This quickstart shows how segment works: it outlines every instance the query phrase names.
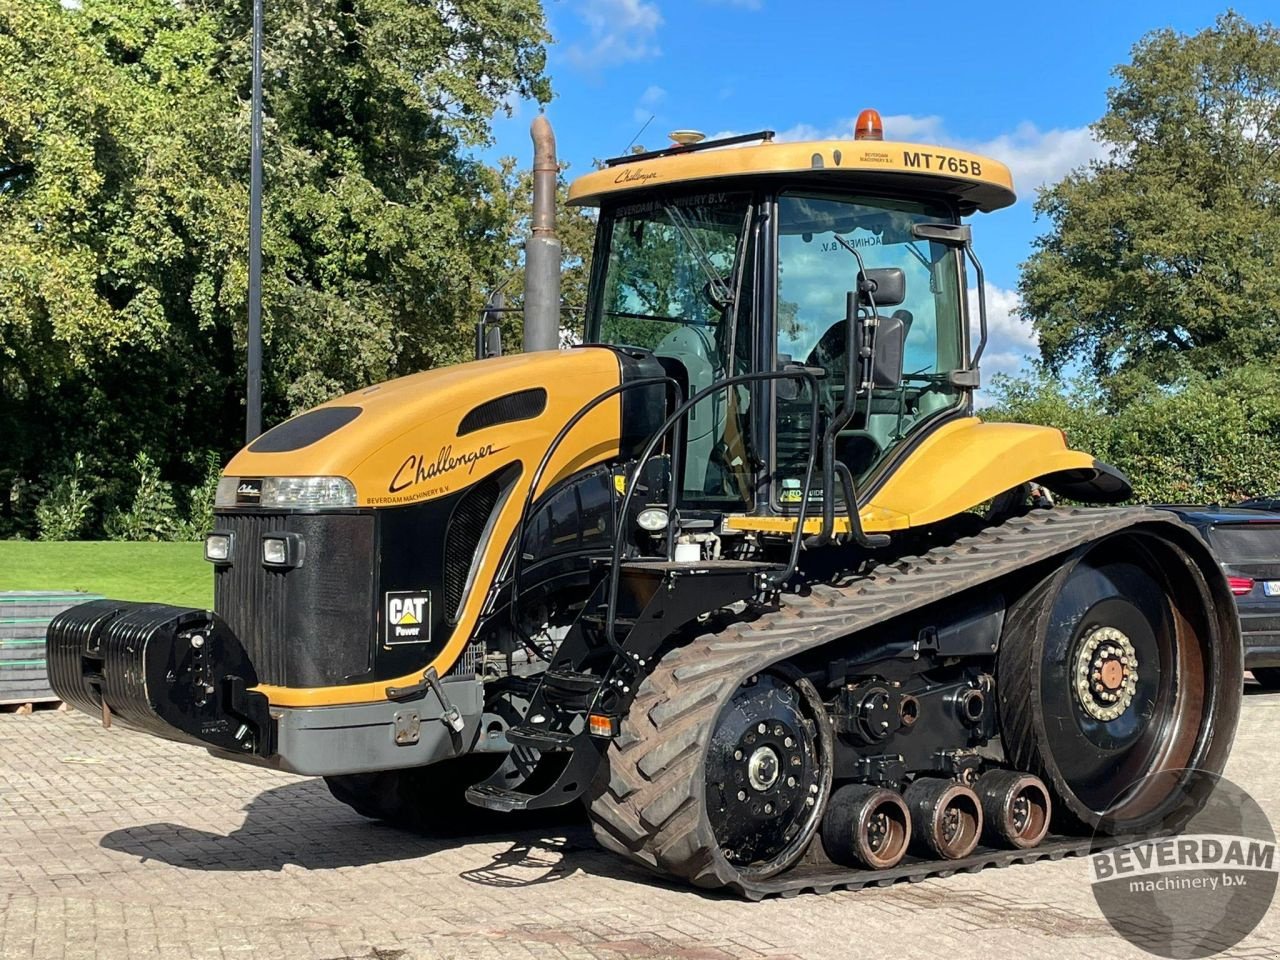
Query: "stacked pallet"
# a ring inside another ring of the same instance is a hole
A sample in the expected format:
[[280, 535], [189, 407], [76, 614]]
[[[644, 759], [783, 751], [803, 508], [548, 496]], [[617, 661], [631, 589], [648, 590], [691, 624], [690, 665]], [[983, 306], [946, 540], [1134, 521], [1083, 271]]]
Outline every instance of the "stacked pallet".
[[101, 598], [96, 595], [63, 591], [20, 591], [16, 592], [0, 592], [0, 707], [15, 705], [21, 706], [57, 701], [57, 697], [51, 689], [47, 674], [45, 636], [47, 627], [52, 618], [64, 610], [83, 602]]

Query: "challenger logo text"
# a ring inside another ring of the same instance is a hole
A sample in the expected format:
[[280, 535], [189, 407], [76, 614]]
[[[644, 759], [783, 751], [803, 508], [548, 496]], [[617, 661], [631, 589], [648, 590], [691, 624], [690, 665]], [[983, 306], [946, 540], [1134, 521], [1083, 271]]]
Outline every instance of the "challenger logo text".
[[451, 444], [440, 449], [434, 460], [429, 461], [424, 454], [411, 454], [401, 465], [392, 479], [388, 489], [392, 493], [397, 493], [417, 484], [425, 482], [465, 466], [468, 474], [473, 473], [478, 462], [501, 451], [506, 448], [495, 448], [490, 444], [455, 455]]

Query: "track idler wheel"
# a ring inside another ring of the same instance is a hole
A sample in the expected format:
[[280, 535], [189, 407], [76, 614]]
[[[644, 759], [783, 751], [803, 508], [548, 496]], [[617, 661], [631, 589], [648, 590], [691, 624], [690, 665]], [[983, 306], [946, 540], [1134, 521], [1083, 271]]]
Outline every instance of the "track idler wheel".
[[840, 788], [829, 799], [822, 825], [822, 841], [828, 856], [837, 863], [878, 870], [891, 868], [899, 863], [907, 851], [911, 835], [912, 818], [904, 798], [896, 791], [867, 784], [852, 784]]
[[1048, 791], [1044, 783], [1037, 777], [1008, 770], [994, 770], [983, 775], [977, 782], [977, 792], [981, 801], [984, 817], [983, 839], [989, 846], [1019, 849], [1027, 849], [1037, 846], [1048, 833], [1052, 808]]
[[904, 795], [913, 826], [913, 839], [923, 855], [933, 859], [955, 860], [968, 856], [976, 847], [983, 830], [983, 807], [978, 795], [970, 788], [959, 783], [939, 778], [919, 778], [908, 787]]

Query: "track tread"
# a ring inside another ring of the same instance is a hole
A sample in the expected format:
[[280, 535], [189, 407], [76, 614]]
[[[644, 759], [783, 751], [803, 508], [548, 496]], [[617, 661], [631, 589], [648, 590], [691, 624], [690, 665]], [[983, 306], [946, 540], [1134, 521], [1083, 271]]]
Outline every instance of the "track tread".
[[[1008, 760], [1015, 769], [1034, 773], [1046, 783], [1055, 797], [1062, 798], [1064, 786], [1060, 777], [1042, 755], [1037, 745], [1040, 739], [1035, 732], [1034, 697], [1011, 695], [1015, 691], [1038, 690], [1040, 686], [1039, 659], [1032, 655], [1029, 641], [1040, 628], [1040, 621], [1047, 613], [1047, 600], [1055, 591], [1061, 572], [1046, 577], [1015, 603], [1006, 620], [1005, 636], [1019, 642], [1019, 649], [1013, 650], [1003, 643], [998, 660], [996, 687], [1001, 726], [1005, 733], [1001, 741]], [[1078, 829], [1086, 826], [1070, 811], [1055, 803], [1052, 817], [1060, 829]]]
[[668, 652], [642, 683], [588, 795], [594, 834], [603, 846], [651, 869], [702, 887], [728, 887], [749, 898], [919, 880], [952, 872], [1085, 853], [1097, 846], [1091, 841], [1058, 839], [1031, 850], [1000, 851], [980, 850], [966, 860], [904, 864], [884, 872], [799, 866], [773, 879], [748, 878], [722, 857], [702, 809], [701, 760], [720, 708], [746, 678], [776, 662], [1059, 555], [1103, 535], [1139, 524], [1181, 526], [1170, 514], [1142, 508], [1102, 509], [1078, 508], [1028, 514], [916, 557], [889, 564], [842, 585], [814, 584], [802, 595], [785, 594], [776, 607], [753, 619], [733, 623]]

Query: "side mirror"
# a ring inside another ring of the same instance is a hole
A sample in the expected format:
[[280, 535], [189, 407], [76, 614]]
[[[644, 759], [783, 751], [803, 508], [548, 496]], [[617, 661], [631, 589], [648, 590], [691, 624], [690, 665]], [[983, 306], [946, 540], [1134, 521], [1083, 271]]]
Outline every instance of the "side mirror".
[[476, 359], [481, 360], [502, 355], [501, 316], [507, 310], [503, 293], [499, 289], [489, 297], [482, 311], [476, 329]]
[[906, 296], [904, 271], [899, 267], [869, 269], [859, 276], [859, 302], [864, 306], [871, 306], [871, 296], [877, 309], [899, 305], [904, 302]]

